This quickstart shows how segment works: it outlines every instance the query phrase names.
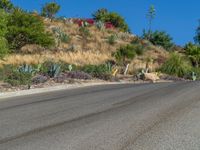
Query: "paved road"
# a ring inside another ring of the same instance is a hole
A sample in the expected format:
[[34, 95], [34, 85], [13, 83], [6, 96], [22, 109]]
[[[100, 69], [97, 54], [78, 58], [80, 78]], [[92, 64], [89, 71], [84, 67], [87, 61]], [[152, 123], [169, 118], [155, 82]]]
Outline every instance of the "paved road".
[[181, 82], [177, 83], [164, 83], [136, 85], [131, 84], [123, 85], [105, 85], [55, 92], [5, 99], [0, 99], [0, 150], [200, 150], [200, 82]]

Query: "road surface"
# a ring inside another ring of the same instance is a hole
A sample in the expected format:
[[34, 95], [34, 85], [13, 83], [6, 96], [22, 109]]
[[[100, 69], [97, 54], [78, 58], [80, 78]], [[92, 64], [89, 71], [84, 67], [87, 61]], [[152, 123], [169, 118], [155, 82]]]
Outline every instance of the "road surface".
[[93, 86], [89, 87], [38, 94], [5, 99], [0, 99], [0, 150], [200, 150], [200, 82], [179, 82], [175, 83], [140, 84], [138, 85], [130, 84]]

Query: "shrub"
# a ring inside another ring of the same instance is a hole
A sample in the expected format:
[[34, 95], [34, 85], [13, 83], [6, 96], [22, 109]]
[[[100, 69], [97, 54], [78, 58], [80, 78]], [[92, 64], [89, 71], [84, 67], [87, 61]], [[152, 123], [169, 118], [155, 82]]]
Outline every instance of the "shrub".
[[190, 43], [186, 44], [186, 45], [184, 49], [185, 49], [185, 54], [188, 56], [192, 63], [195, 67], [199, 67], [200, 63], [200, 46], [192, 44], [193, 43]]
[[110, 23], [121, 30], [122, 31], [126, 32], [129, 31], [129, 30], [128, 26], [123, 17], [122, 17], [118, 14], [114, 12], [110, 12], [106, 9], [100, 9], [96, 11], [93, 15], [94, 20], [99, 21], [101, 21], [105, 23], [107, 22]]
[[91, 35], [90, 30], [86, 27], [80, 27], [79, 31], [83, 37], [87, 37], [86, 38], [90, 36]]
[[12, 86], [25, 85], [30, 85], [31, 83], [32, 74], [30, 73], [28, 73], [20, 72], [16, 70], [12, 70], [9, 74], [8, 73], [4, 80], [6, 82], [12, 85]]
[[129, 45], [122, 46], [118, 49], [117, 50], [114, 54], [113, 54], [118, 63], [122, 64], [124, 65], [136, 56], [136, 53], [133, 45], [127, 44]]
[[170, 50], [174, 44], [173, 45], [172, 39], [169, 34], [165, 33], [167, 32], [157, 31], [153, 32], [149, 31], [147, 33], [145, 30], [142, 36], [143, 39], [147, 39], [148, 40], [153, 44], [157, 46], [161, 46], [167, 50]]
[[51, 3], [46, 3], [44, 7], [42, 9], [42, 16], [44, 16], [50, 18], [52, 20], [55, 16], [56, 12], [57, 14], [60, 9], [60, 5], [58, 5], [58, 4], [54, 2], [49, 2]]
[[61, 70], [61, 65], [59, 63], [55, 63], [51, 61], [47, 61], [43, 63], [41, 67], [40, 72], [43, 73], [43, 74], [48, 76], [52, 78], [58, 76], [60, 74]]
[[146, 47], [142, 45], [141, 40], [137, 39], [135, 39], [131, 41], [131, 46], [132, 44], [133, 49], [136, 53], [138, 55], [143, 55], [144, 52]]
[[87, 65], [82, 68], [83, 71], [92, 75], [94, 77], [103, 79], [102, 78], [102, 77], [110, 74], [111, 72], [111, 66], [108, 64], [102, 64], [100, 65]]
[[115, 44], [117, 39], [116, 35], [113, 35], [109, 36], [107, 40], [109, 41], [107, 42], [111, 45], [114, 45]]
[[191, 67], [190, 65], [183, 57], [176, 53], [172, 53], [167, 61], [161, 66], [160, 71], [167, 74], [176, 76], [180, 77], [184, 77], [184, 75], [185, 75], [190, 71]]
[[69, 43], [71, 40], [72, 39], [59, 28], [53, 28], [52, 30], [56, 37], [58, 42], [57, 44], [59, 47], [61, 42], [64, 43]]
[[46, 32], [45, 31], [44, 25], [42, 21], [40, 18], [31, 14], [18, 9], [15, 9], [13, 13], [9, 16], [8, 23], [8, 31], [6, 35], [7, 41], [8, 39], [9, 44], [12, 49], [19, 49], [25, 45], [28, 44], [37, 44], [42, 46], [47, 47], [54, 45], [54, 40], [50, 34]]

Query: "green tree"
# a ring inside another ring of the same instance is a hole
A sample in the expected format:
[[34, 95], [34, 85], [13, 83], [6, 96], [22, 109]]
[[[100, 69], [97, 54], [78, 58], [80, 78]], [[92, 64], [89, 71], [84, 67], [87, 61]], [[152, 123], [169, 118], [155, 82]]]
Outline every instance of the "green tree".
[[191, 43], [186, 44], [185, 48], [185, 52], [187, 56], [188, 56], [194, 66], [198, 68], [200, 64], [200, 46], [196, 45], [195, 45], [190, 42]]
[[44, 16], [50, 18], [52, 20], [55, 16], [56, 12], [57, 14], [60, 9], [60, 5], [58, 5], [58, 4], [54, 2], [49, 2], [51, 3], [46, 3], [44, 7], [42, 9], [42, 16]]
[[200, 44], [200, 19], [199, 21], [199, 25], [196, 30], [196, 36], [194, 38], [195, 42], [199, 44]]
[[159, 31], [151, 32], [150, 39], [149, 37], [149, 33], [144, 31], [143, 35], [142, 36], [143, 39], [147, 39], [148, 40], [153, 44], [157, 46], [161, 46], [167, 50], [170, 50], [173, 46], [174, 45], [172, 40], [173, 40], [170, 35], [163, 31]]
[[110, 12], [106, 9], [100, 9], [96, 11], [93, 15], [93, 19], [97, 21], [108, 22], [112, 23], [115, 27], [119, 28], [121, 31], [126, 32], [130, 32], [130, 30], [126, 22], [125, 23], [125, 19], [117, 13], [115, 12]]
[[2, 58], [9, 52], [7, 40], [5, 38], [6, 32], [7, 34], [7, 29], [8, 15], [5, 11], [1, 9], [0, 12], [0, 58]]
[[40, 18], [29, 13], [23, 11], [19, 9], [15, 9], [11, 15], [9, 17], [7, 27], [8, 27], [8, 31], [6, 35], [6, 39], [8, 40], [9, 45], [11, 49], [17, 50], [26, 45], [27, 44], [37, 44], [46, 47], [50, 46], [54, 44], [54, 40], [50, 34], [45, 31], [45, 28], [43, 23], [41, 19]]
[[14, 6], [11, 2], [10, 0], [0, 0], [0, 9], [4, 9], [6, 12], [10, 12], [14, 7]]

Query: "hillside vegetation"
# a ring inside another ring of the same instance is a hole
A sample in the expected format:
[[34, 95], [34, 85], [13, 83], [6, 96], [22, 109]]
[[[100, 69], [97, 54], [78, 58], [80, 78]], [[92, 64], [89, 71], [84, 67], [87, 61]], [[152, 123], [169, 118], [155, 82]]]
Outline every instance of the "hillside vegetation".
[[[91, 77], [106, 79], [110, 79], [117, 74], [126, 74], [135, 75], [142, 70], [146, 70], [150, 72], [160, 71], [174, 76], [190, 78], [190, 72], [198, 72], [199, 57], [197, 58], [199, 51], [199, 46], [196, 46], [191, 43], [184, 48], [176, 46], [169, 35], [162, 31], [144, 31], [143, 35], [139, 37], [131, 33], [129, 28], [124, 18], [117, 13], [109, 11], [105, 9], [99, 9], [91, 15], [94, 18], [66, 18], [64, 17], [56, 18], [55, 15], [59, 10], [60, 6], [54, 2], [46, 4], [43, 8], [41, 14], [34, 12], [28, 12], [16, 7], [8, 0], [1, 0], [0, 3], [0, 53], [1, 80], [14, 85], [28, 84], [44, 82], [50, 78], [60, 82], [68, 78], [78, 78], [83, 79]], [[180, 62], [188, 61], [187, 65], [184, 63], [178, 63], [177, 58], [182, 60]], [[180, 65], [179, 70], [175, 70], [177, 65]], [[169, 67], [175, 65], [173, 69]], [[177, 54], [169, 54], [174, 52]], [[186, 70], [184, 66], [188, 66]]]

